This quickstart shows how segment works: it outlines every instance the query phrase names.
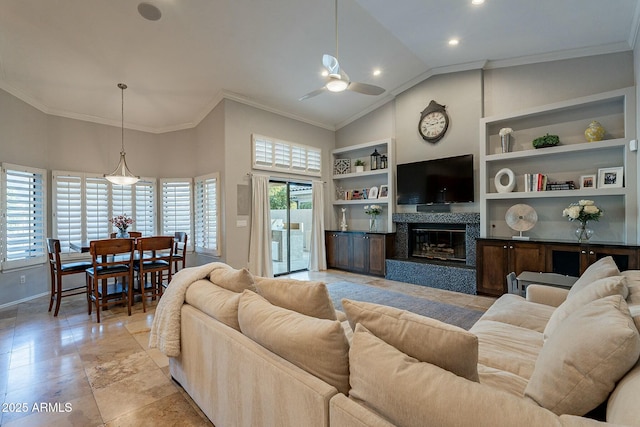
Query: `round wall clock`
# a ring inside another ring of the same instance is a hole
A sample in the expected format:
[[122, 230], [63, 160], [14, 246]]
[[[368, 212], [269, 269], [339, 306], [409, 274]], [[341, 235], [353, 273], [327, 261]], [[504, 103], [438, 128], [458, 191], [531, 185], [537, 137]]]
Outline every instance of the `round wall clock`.
[[425, 141], [432, 143], [436, 142], [443, 138], [449, 126], [449, 117], [445, 110], [445, 106], [439, 104], [433, 100], [432, 100], [426, 108], [422, 111], [418, 126], [419, 133]]

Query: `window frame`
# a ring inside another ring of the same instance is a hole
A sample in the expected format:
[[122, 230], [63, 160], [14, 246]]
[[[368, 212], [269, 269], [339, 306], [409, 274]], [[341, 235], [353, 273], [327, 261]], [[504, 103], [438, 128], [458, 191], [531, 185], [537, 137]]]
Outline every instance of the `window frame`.
[[[220, 223], [221, 217], [220, 213], [221, 209], [220, 198], [220, 176], [219, 172], [215, 172], [208, 174], [199, 176], [194, 178], [194, 213], [194, 227], [193, 242], [195, 252], [205, 254], [212, 255], [217, 257], [221, 255], [220, 238]], [[206, 189], [206, 183], [211, 180], [215, 180], [215, 216], [213, 219], [215, 222], [215, 246], [214, 248], [197, 245], [200, 241], [201, 234], [207, 235], [201, 239], [209, 241], [210, 237], [205, 226], [200, 224], [200, 222], [208, 222], [212, 220], [211, 216], [207, 215], [202, 221], [199, 217], [199, 209], [205, 210], [203, 206], [206, 202], [210, 197]], [[205, 190], [202, 198], [207, 200], [201, 200], [201, 193], [199, 190], [199, 183], [204, 183]]]
[[[193, 178], [162, 178], [159, 180], [158, 191], [158, 199], [159, 221], [157, 226], [158, 232], [162, 235], [174, 235], [175, 231], [185, 231], [183, 230], [176, 230], [175, 227], [170, 231], [165, 228], [165, 221], [167, 214], [165, 211], [165, 184], [176, 183], [188, 183], [189, 187], [189, 229], [187, 232], [188, 236], [194, 236], [194, 224], [195, 220], [194, 215], [194, 182]], [[187, 244], [187, 251], [194, 251], [194, 245], [193, 238], [189, 238]]]
[[252, 168], [261, 170], [276, 171], [294, 174], [317, 177], [321, 177], [322, 173], [322, 149], [315, 147], [286, 141], [257, 134], [252, 134]]

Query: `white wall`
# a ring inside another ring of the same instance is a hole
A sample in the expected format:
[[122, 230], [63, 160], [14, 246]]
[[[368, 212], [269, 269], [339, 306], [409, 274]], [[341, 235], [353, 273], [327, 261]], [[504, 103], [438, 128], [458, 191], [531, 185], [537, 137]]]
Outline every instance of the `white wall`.
[[[322, 161], [325, 166], [321, 180], [328, 182], [330, 178], [331, 151], [335, 143], [334, 132], [307, 124], [230, 100], [225, 100], [225, 177], [223, 184], [225, 188], [227, 204], [223, 209], [227, 224], [226, 249], [223, 256], [226, 262], [236, 268], [247, 267], [248, 261], [250, 228], [236, 226], [236, 220], [246, 220], [250, 226], [250, 217], [239, 216], [237, 212], [237, 186], [251, 184], [248, 175], [251, 171], [251, 135], [255, 133], [291, 142], [322, 148]], [[303, 181], [311, 182], [312, 177], [291, 175]], [[325, 222], [329, 220], [330, 206], [328, 202], [325, 211]], [[325, 184], [325, 201], [331, 201], [328, 193], [330, 186]]]

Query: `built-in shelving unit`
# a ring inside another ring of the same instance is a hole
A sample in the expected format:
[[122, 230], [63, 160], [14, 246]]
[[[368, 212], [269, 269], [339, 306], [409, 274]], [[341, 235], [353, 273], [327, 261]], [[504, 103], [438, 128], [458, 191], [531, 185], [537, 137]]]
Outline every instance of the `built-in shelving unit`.
[[[589, 224], [595, 230], [594, 241], [633, 244], [637, 243], [637, 180], [637, 153], [630, 151], [630, 141], [636, 139], [636, 111], [635, 88], [626, 88], [525, 110], [519, 112], [483, 118], [480, 122], [480, 183], [481, 237], [493, 238], [510, 237], [516, 233], [507, 226], [505, 220], [506, 211], [514, 204], [525, 203], [535, 207], [539, 220], [534, 228], [523, 234], [542, 239], [573, 239], [576, 225], [562, 216], [562, 209], [584, 198], [593, 200], [606, 212], [599, 222]], [[580, 189], [582, 175], [598, 175], [598, 168], [624, 167], [624, 186], [620, 188], [598, 188]], [[524, 192], [524, 175], [536, 173], [544, 174], [553, 182], [575, 181], [577, 190]], [[515, 174], [516, 186], [513, 192], [498, 193], [493, 179], [502, 168], [509, 168]], [[606, 130], [604, 141], [587, 142], [583, 132], [592, 120], [598, 120]], [[532, 140], [548, 133], [560, 136], [559, 146], [537, 149], [532, 148]], [[510, 152], [502, 153], [499, 133], [501, 128], [513, 128]]]
[[[341, 208], [347, 208], [346, 215], [348, 227], [348, 231], [369, 231], [369, 218], [364, 212], [364, 206], [373, 204], [380, 205], [384, 211], [377, 219], [378, 227], [377, 232], [391, 232], [395, 230], [392, 220], [395, 204], [395, 185], [394, 181], [395, 159], [393, 139], [385, 139], [332, 150], [332, 161], [339, 159], [349, 159], [351, 163], [351, 172], [342, 174], [334, 174], [332, 179], [334, 192], [333, 198], [335, 229], [338, 231], [342, 216]], [[347, 200], [341, 194], [345, 191], [369, 189], [375, 186], [379, 191], [381, 185], [386, 185], [388, 192], [386, 198]], [[383, 169], [371, 170], [370, 156], [376, 149], [379, 154], [387, 156], [387, 167]], [[355, 172], [354, 162], [359, 159], [366, 163], [364, 172]]]

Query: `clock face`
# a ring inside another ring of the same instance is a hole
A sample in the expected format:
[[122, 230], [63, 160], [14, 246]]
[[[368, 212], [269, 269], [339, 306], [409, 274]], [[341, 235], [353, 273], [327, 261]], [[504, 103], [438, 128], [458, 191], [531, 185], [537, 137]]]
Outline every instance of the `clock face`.
[[434, 142], [440, 139], [446, 131], [448, 125], [446, 115], [440, 111], [433, 111], [423, 117], [420, 122], [419, 129], [420, 133], [425, 140]]

